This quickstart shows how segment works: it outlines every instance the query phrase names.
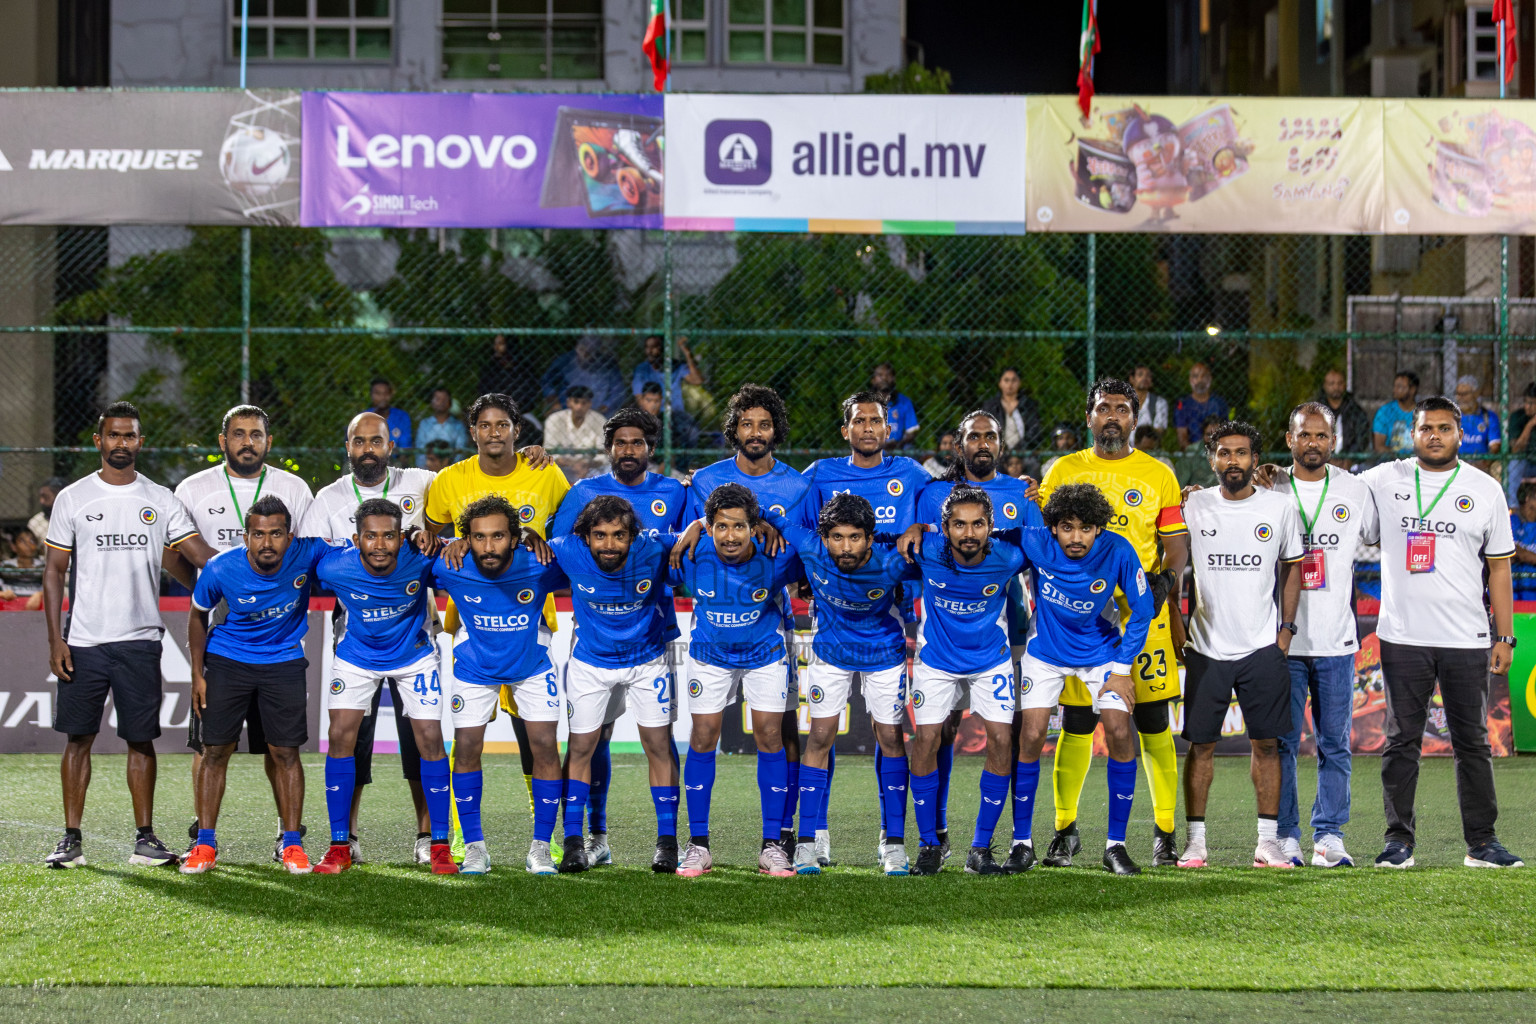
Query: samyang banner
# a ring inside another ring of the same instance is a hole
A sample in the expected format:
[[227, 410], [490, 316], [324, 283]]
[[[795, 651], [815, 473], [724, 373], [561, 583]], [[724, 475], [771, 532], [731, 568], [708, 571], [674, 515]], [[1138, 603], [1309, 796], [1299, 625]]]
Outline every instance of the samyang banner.
[[0, 224], [179, 224], [296, 224], [298, 212], [300, 140], [300, 95], [297, 91], [225, 90], [192, 92], [99, 90], [0, 92]]
[[1030, 231], [1212, 233], [1378, 233], [1383, 228], [1382, 104], [1378, 100], [1342, 99], [1095, 96], [1086, 125], [1072, 96], [1029, 97], [1028, 209]]
[[685, 230], [744, 230], [876, 233], [1022, 233], [1025, 228], [1025, 101], [1024, 97], [841, 95], [746, 95], [667, 94], [666, 115], [673, 148], [667, 227]]
[[1462, 100], [1390, 100], [1385, 102], [1386, 203], [1387, 232], [1409, 234], [1536, 234], [1536, 101]]
[[305, 161], [301, 221], [304, 226], [661, 228], [666, 164], [661, 97], [632, 95], [314, 92], [303, 95]]

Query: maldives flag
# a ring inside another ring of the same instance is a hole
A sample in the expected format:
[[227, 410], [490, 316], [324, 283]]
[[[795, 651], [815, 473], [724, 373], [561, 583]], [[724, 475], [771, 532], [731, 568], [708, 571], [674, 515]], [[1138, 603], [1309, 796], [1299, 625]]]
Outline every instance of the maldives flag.
[[646, 31], [643, 39], [642, 48], [649, 58], [653, 69], [654, 87], [657, 91], [664, 91], [669, 71], [668, 39], [665, 7], [667, 0], [649, 0], [650, 15]]
[[[1080, 65], [1077, 79], [1078, 93], [1078, 103], [1085, 121], [1089, 117], [1091, 101], [1094, 95], [1093, 71], [1094, 67], [1094, 55], [1100, 51], [1099, 31], [1096, 16], [1096, 0], [1084, 0], [1082, 23], [1079, 46], [1080, 52]], [[1500, 0], [1508, 4], [1511, 0]]]
[[1494, 0], [1492, 12], [1492, 20], [1497, 25], [1502, 23], [1504, 27], [1504, 45], [1503, 62], [1505, 83], [1513, 82], [1514, 66], [1518, 58], [1516, 35], [1516, 26], [1513, 7], [1513, 0]]

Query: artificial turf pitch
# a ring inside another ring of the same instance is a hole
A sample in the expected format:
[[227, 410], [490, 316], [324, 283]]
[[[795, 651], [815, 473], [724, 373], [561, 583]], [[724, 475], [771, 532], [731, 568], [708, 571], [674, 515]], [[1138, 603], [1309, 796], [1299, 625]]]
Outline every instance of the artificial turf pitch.
[[[521, 870], [531, 826], [515, 756], [488, 758], [485, 805], [494, 872], [481, 878], [437, 878], [408, 863], [412, 837], [408, 795], [391, 758], [380, 757], [364, 807], [364, 866], [337, 877], [289, 877], [269, 860], [277, 825], [260, 759], [241, 755], [233, 765], [220, 829], [220, 867], [199, 878], [125, 865], [133, 832], [121, 757], [98, 757], [84, 824], [87, 868], [57, 873], [39, 864], [59, 833], [57, 758], [8, 755], [0, 769], [0, 986], [0, 1020], [76, 1020], [110, 1010], [117, 1019], [410, 1019], [432, 1015], [463, 1019], [547, 1019], [568, 1011], [605, 1020], [806, 1017], [825, 1020], [1054, 1019], [1087, 1013], [1100, 1020], [1535, 1019], [1536, 955], [1536, 867], [1501, 872], [1464, 869], [1450, 760], [1426, 760], [1419, 792], [1419, 842], [1413, 871], [1247, 869], [1255, 836], [1246, 761], [1219, 760], [1208, 823], [1216, 866], [1198, 871], [1150, 870], [1137, 879], [1115, 879], [1098, 868], [1105, 808], [1102, 760], [1096, 761], [1081, 805], [1085, 847], [1076, 867], [1007, 878], [966, 877], [960, 870], [977, 803], [978, 757], [957, 760], [949, 814], [957, 855], [938, 878], [884, 878], [874, 871], [875, 791], [869, 758], [840, 758], [832, 794], [833, 869], [819, 877], [768, 879], [755, 875], [759, 805], [752, 757], [721, 757], [712, 815], [716, 872], [700, 880], [653, 876], [648, 867], [655, 826], [641, 756], [617, 754], [609, 818], [616, 865], [581, 876], [534, 878]], [[1536, 759], [1499, 760], [1500, 835], [1515, 852], [1536, 860]], [[1349, 849], [1363, 865], [1379, 851], [1382, 823], [1377, 760], [1357, 760]], [[165, 841], [181, 845], [190, 808], [187, 757], [161, 757], [157, 825]], [[307, 757], [312, 857], [324, 851], [319, 756]], [[1132, 854], [1149, 858], [1151, 809], [1143, 784], [1132, 822]], [[1042, 849], [1052, 826], [1047, 764], [1034, 828]], [[1313, 791], [1312, 763], [1302, 763], [1304, 808]]]

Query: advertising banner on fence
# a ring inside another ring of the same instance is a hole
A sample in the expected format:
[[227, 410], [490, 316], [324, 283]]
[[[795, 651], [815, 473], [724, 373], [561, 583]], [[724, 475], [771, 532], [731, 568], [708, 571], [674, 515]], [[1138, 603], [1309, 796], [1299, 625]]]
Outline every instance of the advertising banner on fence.
[[1027, 186], [1030, 231], [1216, 233], [1353, 233], [1382, 231], [1382, 105], [1371, 100], [1184, 97], [1095, 97], [1088, 124], [1084, 124], [1073, 96], [1030, 96]]
[[181, 92], [99, 90], [0, 93], [0, 224], [264, 224], [297, 224], [300, 150], [299, 92], [240, 90]]
[[1025, 105], [1024, 97], [839, 95], [732, 95], [676, 94], [666, 96], [666, 115], [673, 144], [667, 225], [676, 229], [936, 233], [1018, 233], [1024, 231]]
[[1450, 99], [1442, 100], [1388, 100], [1385, 121], [1387, 232], [1410, 234], [1536, 234], [1536, 102]]
[[665, 154], [661, 96], [626, 95], [315, 92], [303, 95], [305, 161], [301, 223], [306, 226], [637, 228], [661, 228]]

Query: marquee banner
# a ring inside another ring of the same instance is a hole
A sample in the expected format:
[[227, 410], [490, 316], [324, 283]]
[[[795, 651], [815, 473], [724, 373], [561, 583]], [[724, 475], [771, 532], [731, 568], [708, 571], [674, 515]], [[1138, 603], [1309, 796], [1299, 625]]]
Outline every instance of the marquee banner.
[[1386, 206], [1388, 232], [1404, 234], [1536, 234], [1536, 101], [1448, 100], [1390, 100], [1385, 102]]

